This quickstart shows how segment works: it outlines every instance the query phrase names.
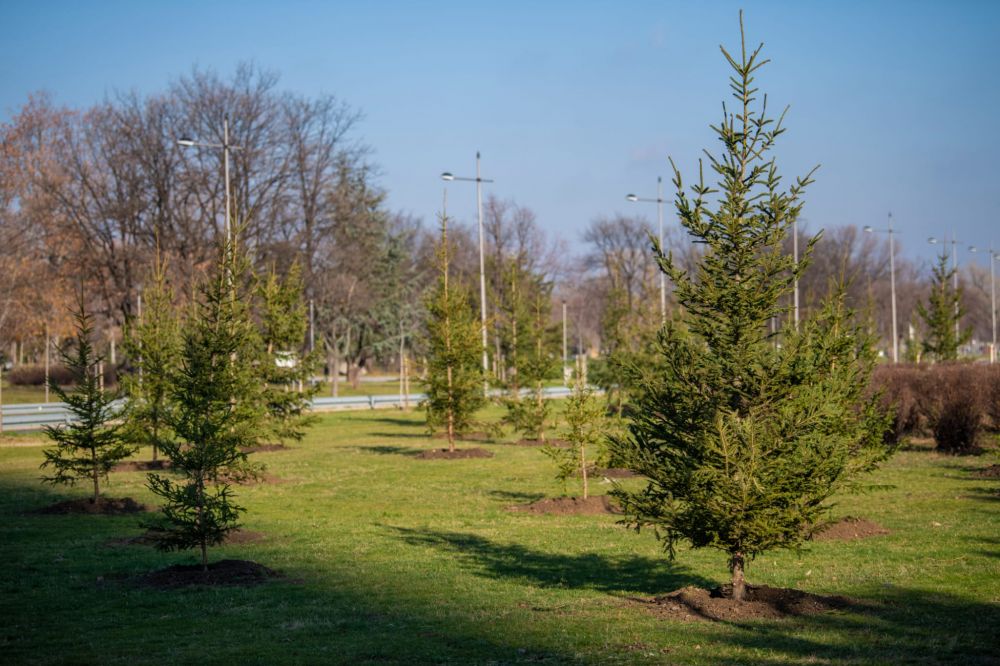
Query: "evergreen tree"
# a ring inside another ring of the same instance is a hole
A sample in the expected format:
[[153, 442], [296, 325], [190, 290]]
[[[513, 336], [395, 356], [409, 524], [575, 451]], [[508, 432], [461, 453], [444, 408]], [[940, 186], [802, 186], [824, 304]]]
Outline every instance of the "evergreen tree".
[[922, 343], [923, 351], [934, 359], [940, 361], [957, 361], [959, 348], [971, 338], [971, 328], [960, 331], [959, 323], [965, 312], [962, 303], [962, 289], [952, 287], [956, 269], [948, 269], [948, 256], [942, 253], [933, 269], [931, 289], [926, 307], [921, 303], [917, 303], [917, 311], [926, 328], [926, 335]]
[[755, 104], [754, 73], [764, 64], [759, 47], [748, 57], [744, 42], [739, 60], [721, 49], [734, 72], [731, 85], [739, 108], [713, 128], [724, 146], [722, 154], [708, 158], [720, 181], [717, 190], [698, 180], [689, 199], [675, 167], [676, 205], [683, 228], [706, 249], [691, 275], [656, 245], [658, 262], [674, 283], [684, 326], [669, 321], [658, 337], [657, 348], [664, 369], [634, 368], [639, 389], [627, 434], [612, 441], [616, 455], [649, 480], [644, 490], [615, 492], [634, 528], [652, 527], [672, 558], [678, 541], [727, 553], [734, 600], [745, 599], [744, 567], [757, 555], [771, 549], [798, 547], [822, 518], [833, 493], [852, 487], [859, 473], [869, 471], [889, 454], [882, 437], [888, 423], [874, 396], [865, 396], [875, 358], [871, 339], [854, 323], [839, 293], [812, 319], [782, 330], [782, 345], [775, 345], [768, 326], [771, 317], [787, 314], [781, 304], [810, 258], [814, 237], [798, 266], [780, 248], [800, 212], [808, 175], [783, 191], [773, 157], [768, 155], [783, 128]]
[[222, 249], [217, 273], [202, 287], [202, 297], [184, 331], [180, 368], [173, 385], [169, 426], [176, 437], [160, 442], [164, 452], [173, 461], [171, 471], [181, 476], [180, 480], [157, 474], [149, 474], [149, 488], [164, 500], [162, 518], [148, 526], [156, 533], [158, 549], [166, 550], [200, 548], [202, 566], [207, 572], [207, 547], [221, 543], [229, 532], [237, 528], [239, 517], [244, 509], [236, 504], [228, 479], [246, 470], [247, 460], [243, 448], [256, 442], [263, 419], [259, 362], [260, 339], [250, 314], [249, 261], [237, 252], [234, 239]]
[[546, 447], [541, 451], [554, 460], [558, 467], [557, 478], [565, 484], [566, 480], [578, 472], [582, 478], [582, 499], [588, 499], [589, 492], [587, 447], [598, 447], [608, 434], [609, 425], [604, 404], [578, 377], [571, 395], [566, 402], [564, 416], [567, 424], [563, 434], [572, 446], [568, 448]]
[[285, 278], [281, 279], [273, 269], [259, 287], [261, 306], [261, 337], [265, 352], [263, 371], [265, 387], [263, 396], [268, 416], [265, 427], [267, 433], [282, 442], [289, 439], [300, 441], [305, 433], [305, 428], [316, 421], [316, 416], [306, 413], [318, 388], [312, 381], [318, 361], [313, 353], [301, 353], [308, 327], [308, 312], [303, 297], [303, 285], [300, 266], [295, 262]]
[[[550, 301], [549, 287], [533, 279], [531, 301], [524, 317], [512, 316], [513, 325], [517, 326], [512, 347], [512, 357], [514, 366], [513, 381], [508, 388], [508, 395], [505, 402], [508, 412], [504, 420], [528, 438], [544, 442], [546, 438], [546, 427], [549, 421], [550, 405], [544, 398], [544, 383], [555, 376], [558, 368], [558, 360], [552, 352], [552, 346], [554, 330], [547, 323], [546, 306]], [[522, 387], [530, 390], [530, 395], [525, 398], [519, 393]], [[511, 315], [520, 315], [515, 309]]]
[[100, 478], [107, 478], [108, 473], [115, 464], [132, 454], [135, 449], [126, 444], [123, 438], [121, 425], [113, 421], [121, 416], [113, 403], [119, 398], [116, 392], [105, 391], [99, 375], [103, 360], [95, 351], [91, 341], [93, 330], [92, 319], [86, 310], [82, 294], [79, 295], [77, 309], [73, 314], [75, 321], [75, 336], [70, 345], [60, 349], [61, 359], [73, 378], [74, 390], [67, 391], [50, 378], [49, 387], [62, 402], [66, 403], [74, 418], [64, 426], [45, 426], [46, 435], [55, 443], [55, 447], [43, 451], [45, 458], [41, 469], [52, 469], [52, 475], [41, 477], [45, 483], [74, 485], [77, 481], [86, 479], [92, 481], [93, 491], [92, 503], [100, 503]]
[[484, 379], [480, 361], [481, 346], [479, 322], [474, 315], [466, 288], [449, 280], [451, 250], [447, 235], [447, 216], [443, 213], [441, 217], [441, 240], [437, 249], [438, 281], [428, 301], [428, 376], [426, 382], [426, 401], [427, 423], [432, 430], [443, 427], [447, 433], [449, 450], [454, 451], [454, 442], [456, 435], [466, 432], [471, 424], [475, 411], [484, 404], [483, 385]]
[[156, 460], [163, 440], [169, 438], [168, 417], [172, 386], [179, 368], [182, 344], [180, 319], [177, 315], [174, 293], [167, 281], [165, 267], [158, 256], [153, 272], [151, 284], [145, 291], [145, 306], [141, 319], [128, 323], [124, 343], [126, 353], [135, 371], [123, 378], [123, 387], [129, 400], [129, 408], [126, 428], [130, 442], [152, 446], [152, 459]]

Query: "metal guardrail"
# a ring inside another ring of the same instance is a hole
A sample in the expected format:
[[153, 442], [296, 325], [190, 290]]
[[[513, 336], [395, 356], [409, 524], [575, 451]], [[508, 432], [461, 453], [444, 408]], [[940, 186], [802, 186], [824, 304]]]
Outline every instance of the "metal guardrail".
[[[1, 406], [3, 430], [18, 431], [38, 430], [47, 425], [60, 425], [72, 422], [72, 415], [66, 403], [58, 402], [45, 403], [13, 404]], [[427, 397], [423, 392], [403, 396], [397, 394], [352, 396], [342, 397], [317, 397], [313, 399], [311, 409], [315, 411], [352, 410], [387, 408], [401, 408], [406, 404], [413, 408]], [[564, 387], [551, 387], [542, 390], [546, 398], [567, 397], [571, 391]], [[494, 390], [489, 393], [494, 397], [501, 395], [502, 391]], [[530, 394], [530, 390], [522, 389], [522, 395]], [[124, 400], [119, 403], [124, 406]]]

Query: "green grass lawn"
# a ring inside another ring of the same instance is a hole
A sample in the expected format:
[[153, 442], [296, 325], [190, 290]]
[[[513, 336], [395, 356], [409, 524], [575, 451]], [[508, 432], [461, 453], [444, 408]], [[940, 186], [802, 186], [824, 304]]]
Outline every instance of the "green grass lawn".
[[[194, 553], [164, 554], [143, 546], [113, 546], [110, 540], [141, 533], [138, 517], [32, 515], [31, 511], [65, 498], [85, 496], [87, 489], [53, 489], [37, 481], [42, 441], [32, 436], [9, 437], [0, 451], [0, 660], [4, 663], [348, 663], [665, 663], [669, 664], [996, 663], [1000, 656], [1000, 482], [973, 478], [968, 470], [995, 462], [996, 457], [952, 458], [919, 449], [900, 451], [873, 480], [890, 487], [837, 501], [836, 515], [861, 515], [891, 530], [891, 535], [852, 542], [821, 542], [800, 553], [782, 552], [761, 556], [749, 569], [750, 581], [857, 598], [855, 609], [798, 619], [736, 623], [678, 623], [657, 618], [631, 599], [662, 594], [686, 585], [710, 586], [727, 579], [724, 554], [682, 550], [674, 563], [667, 560], [651, 534], [626, 531], [610, 516], [555, 517], [508, 512], [509, 505], [563, 493], [552, 465], [537, 449], [487, 444], [494, 459], [416, 460], [410, 453], [442, 443], [426, 438], [419, 413], [379, 411], [327, 414], [302, 444], [289, 451], [255, 454], [282, 483], [239, 488], [246, 528], [266, 534], [261, 542], [212, 549], [211, 559], [248, 558], [283, 572], [285, 579], [252, 588], [154, 590], [135, 587], [129, 577], [172, 564], [196, 562]], [[109, 494], [153, 502], [140, 473], [113, 474]]]

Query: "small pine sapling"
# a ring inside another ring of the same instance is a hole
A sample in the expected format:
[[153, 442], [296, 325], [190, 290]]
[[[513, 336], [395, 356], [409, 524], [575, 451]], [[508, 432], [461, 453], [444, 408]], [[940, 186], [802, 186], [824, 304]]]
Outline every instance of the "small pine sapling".
[[564, 416], [566, 423], [564, 437], [570, 443], [570, 447], [544, 447], [542, 452], [555, 461], [558, 467], [557, 478], [565, 484], [570, 477], [579, 473], [582, 479], [582, 497], [585, 501], [589, 496], [588, 468], [592, 463], [587, 460], [587, 447], [595, 448], [600, 446], [608, 433], [608, 421], [604, 401], [600, 399], [578, 378], [574, 385], [573, 392], [566, 402]]
[[441, 428], [447, 433], [449, 451], [455, 451], [455, 438], [469, 429], [475, 413], [485, 402], [483, 387], [484, 378], [479, 356], [481, 350], [480, 329], [469, 300], [467, 290], [449, 279], [451, 249], [447, 235], [447, 214], [441, 213], [441, 239], [437, 249], [437, 265], [439, 276], [436, 285], [427, 302], [428, 316], [428, 342], [426, 392], [425, 406], [428, 426], [432, 431]]
[[249, 291], [244, 287], [249, 270], [249, 260], [237, 253], [235, 241], [229, 241], [222, 250], [217, 273], [202, 289], [202, 297], [184, 331], [180, 368], [173, 385], [170, 425], [175, 437], [162, 443], [164, 452], [172, 461], [171, 471], [181, 479], [153, 473], [148, 476], [150, 490], [164, 500], [161, 519], [147, 524], [155, 535], [157, 548], [168, 551], [200, 548], [203, 571], [207, 571], [207, 549], [224, 541], [228, 533], [239, 527], [238, 520], [244, 509], [236, 504], [228, 479], [243, 474], [247, 467], [245, 448], [256, 443], [263, 420], [259, 360], [260, 338], [251, 317]]
[[958, 359], [959, 348], [971, 338], [972, 328], [961, 330], [959, 323], [965, 312], [962, 302], [962, 288], [952, 286], [956, 273], [954, 268], [948, 269], [948, 256], [942, 253], [932, 271], [931, 289], [926, 307], [923, 303], [917, 303], [917, 313], [924, 323], [927, 332], [922, 344], [923, 352], [936, 361], [954, 361]]
[[720, 181], [717, 190], [698, 180], [689, 199], [675, 168], [676, 206], [682, 226], [705, 250], [691, 274], [684, 270], [654, 240], [659, 264], [674, 284], [684, 324], [668, 321], [658, 337], [659, 371], [640, 373], [627, 435], [612, 439], [614, 453], [628, 468], [648, 478], [646, 488], [633, 492], [618, 487], [614, 492], [633, 528], [651, 527], [672, 558], [679, 541], [727, 553], [733, 600], [744, 601], [746, 592], [745, 567], [757, 555], [775, 548], [798, 548], [823, 519], [833, 494], [856, 487], [859, 475], [872, 470], [892, 452], [883, 437], [889, 423], [875, 393], [867, 391], [875, 361], [873, 342], [843, 305], [843, 291], [830, 298], [819, 314], [782, 331], [782, 344], [776, 345], [768, 325], [772, 318], [788, 314], [786, 302], [810, 257], [815, 237], [797, 265], [781, 248], [800, 212], [808, 175], [784, 191], [770, 152], [783, 127], [755, 104], [754, 74], [764, 63], [759, 48], [748, 56], [744, 43], [741, 58], [722, 52], [734, 71], [731, 84], [739, 108], [714, 128], [723, 145], [722, 155], [708, 157]]
[[316, 354], [302, 351], [308, 326], [307, 307], [303, 298], [303, 283], [299, 264], [294, 263], [284, 280], [272, 269], [259, 287], [261, 338], [265, 353], [262, 371], [264, 375], [264, 400], [268, 416], [265, 427], [266, 433], [283, 444], [286, 440], [301, 441], [307, 428], [316, 422], [316, 416], [306, 413], [319, 387], [312, 382], [317, 366]]
[[88, 480], [92, 482], [93, 494], [91, 502], [97, 505], [100, 501], [100, 478], [105, 479], [114, 465], [131, 455], [135, 450], [124, 441], [121, 423], [115, 421], [122, 417], [115, 405], [118, 397], [117, 392], [105, 391], [99, 373], [104, 358], [95, 353], [91, 338], [93, 332], [92, 319], [87, 311], [81, 293], [75, 313], [75, 335], [70, 344], [60, 350], [61, 359], [73, 378], [74, 390], [66, 390], [50, 378], [49, 387], [61, 401], [66, 403], [74, 418], [64, 426], [45, 426], [46, 435], [54, 442], [55, 447], [43, 451], [45, 460], [40, 467], [53, 470], [51, 475], [41, 477], [45, 483], [74, 485], [77, 481]]
[[174, 293], [167, 281], [165, 266], [158, 256], [154, 269], [150, 286], [145, 290], [145, 308], [140, 317], [128, 323], [125, 338], [125, 350], [134, 371], [123, 378], [123, 388], [129, 400], [129, 407], [126, 428], [129, 440], [141, 446], [148, 445], [152, 447], [152, 459], [156, 460], [163, 441], [169, 438], [168, 416], [173, 383], [179, 368], [182, 344], [180, 319], [177, 314]]

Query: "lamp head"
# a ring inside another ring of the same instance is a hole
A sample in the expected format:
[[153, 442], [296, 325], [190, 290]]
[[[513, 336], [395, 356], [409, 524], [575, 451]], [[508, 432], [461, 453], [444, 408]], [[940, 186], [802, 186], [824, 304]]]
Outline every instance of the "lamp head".
[[177, 139], [177, 144], [182, 146], [191, 147], [195, 145], [195, 141], [193, 139], [186, 137], [182, 137]]
[[453, 174], [449, 172], [443, 172], [441, 175], [441, 179], [445, 181], [454, 181], [455, 178]]
[[874, 231], [873, 227], [867, 225], [863, 227], [863, 231], [867, 233], [873, 233]]
[[929, 239], [928, 237], [928, 243], [931, 244], [936, 244], [940, 241], [934, 237], [930, 237]]
[[638, 199], [637, 195], [633, 194], [628, 194], [625, 199], [631, 202], [636, 202], [639, 200]]

